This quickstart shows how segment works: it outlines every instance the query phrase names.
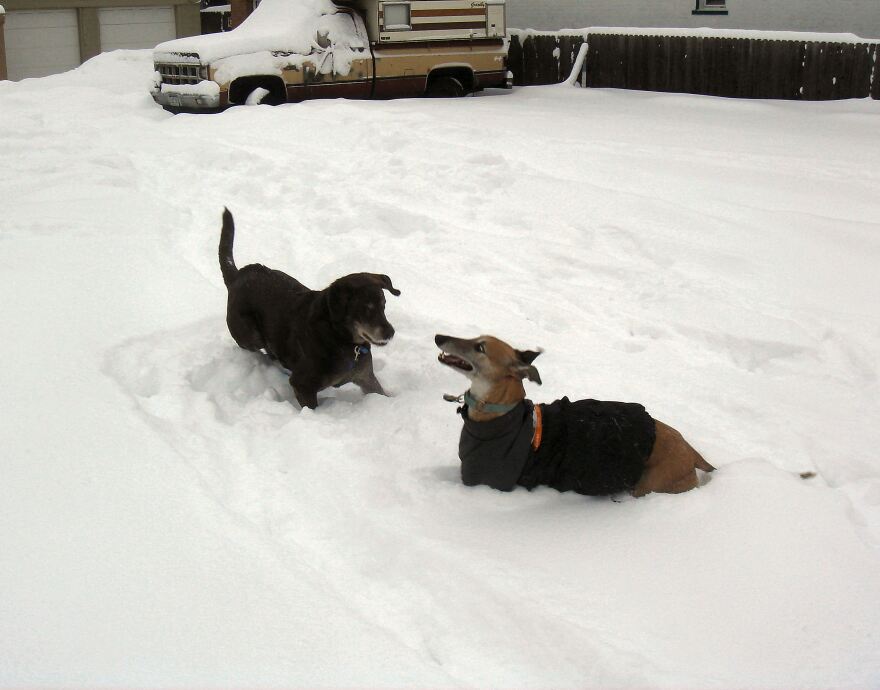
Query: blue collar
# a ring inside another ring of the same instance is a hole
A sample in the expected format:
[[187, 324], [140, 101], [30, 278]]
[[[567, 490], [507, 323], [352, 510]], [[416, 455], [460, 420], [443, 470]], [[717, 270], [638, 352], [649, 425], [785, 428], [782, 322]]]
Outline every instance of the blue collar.
[[354, 358], [352, 361], [348, 361], [347, 370], [350, 371], [354, 369], [361, 357], [370, 354], [371, 348], [369, 343], [365, 343], [363, 344], [358, 344], [353, 346]]
[[477, 410], [481, 412], [505, 414], [515, 408], [520, 403], [510, 404], [500, 404], [488, 403], [476, 400], [468, 389], [463, 395], [463, 401], [467, 407]]

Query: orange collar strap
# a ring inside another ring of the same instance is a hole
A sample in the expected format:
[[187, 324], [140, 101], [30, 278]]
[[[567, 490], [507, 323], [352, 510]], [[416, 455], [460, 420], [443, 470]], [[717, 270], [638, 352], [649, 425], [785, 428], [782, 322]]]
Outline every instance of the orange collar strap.
[[541, 444], [542, 440], [543, 426], [541, 405], [533, 405], [533, 417], [534, 431], [532, 441], [532, 447], [533, 451], [537, 451]]

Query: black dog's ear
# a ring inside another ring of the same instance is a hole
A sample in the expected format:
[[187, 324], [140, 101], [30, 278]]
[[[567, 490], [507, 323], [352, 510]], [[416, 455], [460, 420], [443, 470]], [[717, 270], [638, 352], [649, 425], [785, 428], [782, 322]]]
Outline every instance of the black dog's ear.
[[542, 352], [541, 350], [535, 351], [526, 350], [524, 351], [517, 350], [516, 353], [519, 360], [526, 364], [531, 364]]
[[389, 276], [384, 274], [373, 274], [380, 285], [384, 289], [389, 291], [393, 295], [398, 296], [402, 293], [394, 287], [391, 280]]
[[350, 292], [347, 286], [341, 282], [337, 281], [327, 289], [326, 297], [328, 310], [331, 317], [334, 321], [339, 321], [343, 320], [350, 296]]

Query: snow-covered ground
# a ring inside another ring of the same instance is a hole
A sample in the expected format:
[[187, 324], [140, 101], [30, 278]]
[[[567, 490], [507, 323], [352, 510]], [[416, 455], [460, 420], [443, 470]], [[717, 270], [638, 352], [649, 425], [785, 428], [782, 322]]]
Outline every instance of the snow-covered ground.
[[[880, 323], [880, 136], [880, 102], [747, 102], [693, 96], [545, 87], [451, 101], [329, 102], [235, 109], [216, 116], [170, 116], [151, 103], [149, 53], [117, 52], [98, 57], [72, 73], [0, 86], [0, 448], [0, 687], [683, 687], [880, 688]], [[564, 395], [640, 401], [657, 417], [679, 428], [718, 470], [702, 488], [687, 494], [612, 501], [542, 490], [509, 494], [460, 485], [457, 472], [458, 417], [440, 395], [461, 392], [465, 380], [436, 363], [435, 331], [471, 337], [484, 331], [545, 352], [536, 362], [545, 384], [529, 391], [540, 402]], [[222, 206], [236, 213], [236, 260], [264, 262], [318, 288], [348, 271], [387, 272], [404, 293], [387, 307], [398, 337], [375, 355], [378, 376], [393, 397], [362, 396], [355, 387], [326, 392], [317, 411], [299, 411], [282, 374], [234, 345], [224, 326], [225, 294], [215, 257]]]

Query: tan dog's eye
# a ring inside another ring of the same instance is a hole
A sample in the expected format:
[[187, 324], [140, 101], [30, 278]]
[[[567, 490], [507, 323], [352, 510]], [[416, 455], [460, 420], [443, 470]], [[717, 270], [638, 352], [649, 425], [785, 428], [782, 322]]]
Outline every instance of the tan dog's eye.
[[478, 352], [485, 354], [485, 348], [484, 343], [477, 343], [474, 349]]

